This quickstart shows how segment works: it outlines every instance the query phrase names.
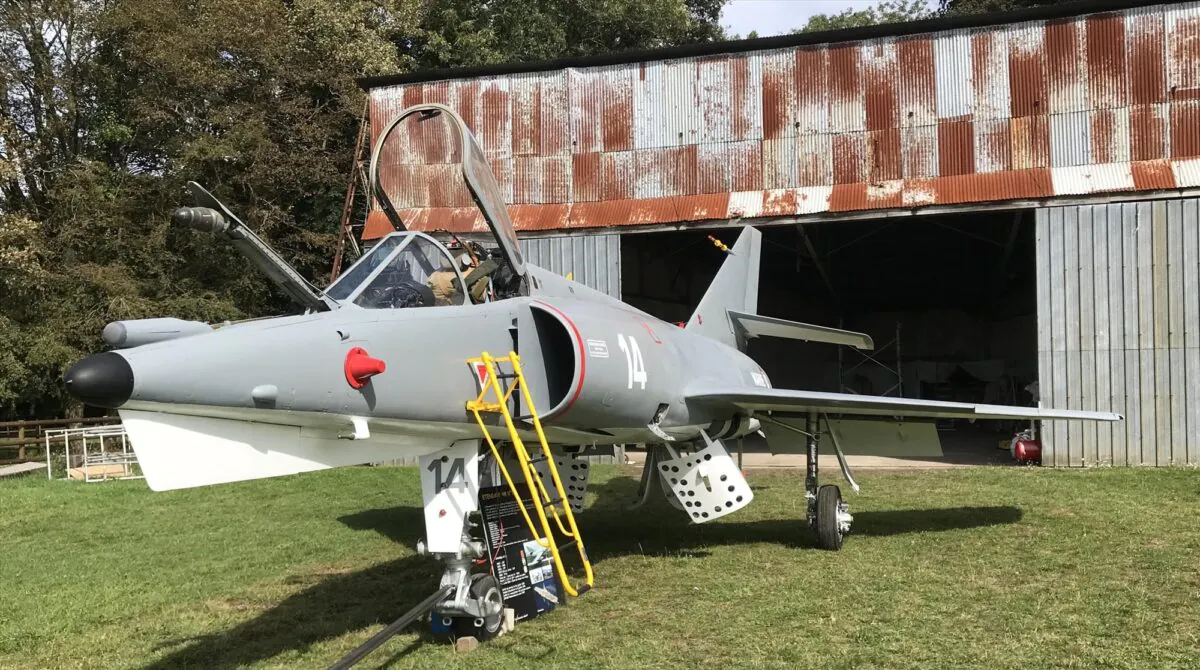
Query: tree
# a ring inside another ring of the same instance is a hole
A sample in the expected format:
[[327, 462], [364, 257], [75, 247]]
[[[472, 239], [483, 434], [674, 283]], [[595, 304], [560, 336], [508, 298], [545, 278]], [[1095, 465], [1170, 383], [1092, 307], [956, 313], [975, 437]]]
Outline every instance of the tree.
[[998, 12], [1048, 5], [1052, 5], [1072, 0], [939, 0], [941, 12], [946, 15], [956, 15]]
[[182, 188], [189, 179], [200, 182], [221, 198], [301, 272], [319, 281], [328, 275], [363, 99], [356, 77], [424, 68], [557, 58], [719, 39], [717, 20], [724, 0], [490, 0], [205, 0], [6, 0], [0, 7], [0, 301], [0, 420], [61, 416], [81, 410], [62, 393], [61, 376], [67, 365], [100, 348], [103, 325], [117, 319], [171, 316], [211, 322], [280, 313], [288, 308], [286, 298], [226, 244], [168, 226], [170, 210], [184, 202]]
[[476, 0], [431, 0], [417, 33], [409, 42], [409, 55], [422, 67], [458, 67], [513, 62], [526, 62], [636, 50], [722, 39], [724, 35], [717, 20], [725, 0], [606, 0], [602, 2], [579, 2], [575, 0], [496, 0], [482, 4]]
[[891, 23], [914, 21], [933, 17], [935, 13], [925, 0], [882, 0], [879, 4], [862, 10], [854, 10], [850, 7], [835, 15], [819, 14], [812, 16], [804, 26], [793, 30], [791, 33], [816, 32]]

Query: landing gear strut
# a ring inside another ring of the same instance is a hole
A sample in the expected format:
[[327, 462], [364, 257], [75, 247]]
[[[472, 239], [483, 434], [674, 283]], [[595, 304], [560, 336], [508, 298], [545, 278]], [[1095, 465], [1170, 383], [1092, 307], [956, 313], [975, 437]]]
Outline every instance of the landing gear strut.
[[[818, 486], [818, 445], [820, 437], [818, 415], [814, 412], [809, 414], [806, 427], [806, 470], [805, 489], [807, 504], [807, 523], [816, 531], [819, 547], [826, 550], [840, 550], [845, 535], [849, 533], [853, 517], [849, 514], [848, 505], [842, 498], [840, 488], [835, 485]], [[839, 447], [838, 456], [844, 473], [849, 474]], [[853, 479], [848, 479], [856, 489]], [[833, 437], [831, 428], [829, 434]]]

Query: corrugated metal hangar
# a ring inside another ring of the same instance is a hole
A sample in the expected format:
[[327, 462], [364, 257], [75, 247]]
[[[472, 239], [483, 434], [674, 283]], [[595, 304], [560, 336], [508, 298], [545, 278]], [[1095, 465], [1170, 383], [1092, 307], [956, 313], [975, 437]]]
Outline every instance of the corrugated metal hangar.
[[[408, 104], [437, 101], [456, 109], [476, 134], [493, 166], [532, 262], [562, 272], [669, 320], [686, 319], [722, 259], [706, 236], [732, 241], [737, 226], [756, 225], [764, 231], [761, 313], [869, 332], [878, 346], [869, 358], [830, 345], [756, 342], [751, 349], [779, 386], [1004, 403], [1045, 405], [1122, 412], [1127, 420], [1112, 426], [1043, 424], [1043, 464], [1200, 464], [1200, 2], [1148, 4], [1097, 1], [1011, 13], [703, 45], [582, 60], [410, 74], [366, 80], [373, 133]], [[428, 137], [420, 148], [389, 143], [383, 153], [383, 185], [410, 228], [476, 234], [485, 230], [465, 191], [443, 186], [449, 143]], [[942, 427], [985, 437], [992, 449], [1015, 425]], [[391, 231], [385, 217], [372, 211], [362, 231], [364, 243]]]

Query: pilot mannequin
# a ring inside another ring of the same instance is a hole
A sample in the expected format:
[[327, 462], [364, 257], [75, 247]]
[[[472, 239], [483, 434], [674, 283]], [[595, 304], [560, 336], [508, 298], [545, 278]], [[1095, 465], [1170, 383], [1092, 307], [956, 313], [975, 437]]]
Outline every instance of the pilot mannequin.
[[[477, 264], [474, 261], [470, 253], [464, 251], [453, 260], [458, 265], [466, 283], [471, 302], [477, 304], [487, 300], [489, 286], [488, 277], [498, 266], [495, 260], [489, 259]], [[462, 289], [448, 260], [444, 260], [441, 268], [430, 276], [429, 285], [435, 295], [435, 305], [460, 304], [459, 296]]]

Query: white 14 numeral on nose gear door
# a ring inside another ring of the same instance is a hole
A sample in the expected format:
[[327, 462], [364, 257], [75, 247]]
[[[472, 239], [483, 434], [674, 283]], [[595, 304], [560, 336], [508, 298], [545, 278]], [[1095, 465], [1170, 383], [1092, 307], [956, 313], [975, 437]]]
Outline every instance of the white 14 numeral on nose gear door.
[[640, 349], [635, 338], [631, 336], [627, 337], [623, 334], [618, 334], [619, 347], [626, 356], [628, 377], [627, 388], [632, 389], [634, 384], [639, 382], [641, 390], [644, 390], [647, 382], [647, 375]]

